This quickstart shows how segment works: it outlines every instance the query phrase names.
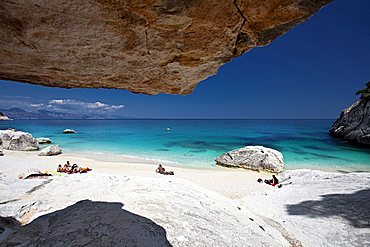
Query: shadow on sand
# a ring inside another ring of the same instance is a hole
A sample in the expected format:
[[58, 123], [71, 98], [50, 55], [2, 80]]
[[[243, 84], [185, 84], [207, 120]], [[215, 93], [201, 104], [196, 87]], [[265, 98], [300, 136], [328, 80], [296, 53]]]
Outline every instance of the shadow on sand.
[[322, 200], [315, 200], [305, 201], [298, 204], [292, 205], [287, 205], [287, 212], [291, 215], [306, 215], [310, 217], [334, 217], [332, 216], [340, 217], [346, 220], [353, 226], [359, 228], [370, 228], [370, 189], [366, 189], [350, 194], [334, 194], [322, 195]]
[[151, 220], [141, 216], [134, 214], [122, 209], [123, 203], [99, 202], [94, 202], [89, 200], [85, 200], [58, 211], [38, 217], [27, 225], [21, 226], [15, 219], [0, 217], [0, 246], [14, 246], [20, 244], [23, 246], [154, 246], [171, 246], [166, 237], [166, 232], [164, 228], [158, 225]]

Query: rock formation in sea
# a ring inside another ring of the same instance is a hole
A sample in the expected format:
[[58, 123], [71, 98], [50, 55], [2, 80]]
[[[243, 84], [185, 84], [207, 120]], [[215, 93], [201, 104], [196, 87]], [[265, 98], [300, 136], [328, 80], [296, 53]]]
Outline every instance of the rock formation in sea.
[[370, 82], [368, 82], [367, 86], [364, 90], [360, 90], [357, 94], [361, 94], [361, 98], [349, 107], [341, 112], [340, 116], [334, 123], [330, 130], [330, 134], [335, 137], [343, 138], [343, 139], [353, 143], [365, 145], [370, 145]]
[[237, 0], [215, 1], [211, 0], [197, 1], [170, 0], [104, 1], [100, 0], [92, 1], [33, 1], [15, 0], [13, 1], [1, 1], [0, 6], [0, 79], [5, 79], [56, 87], [75, 88], [116, 88], [128, 90], [132, 92], [150, 94], [166, 93], [175, 94], [189, 94], [199, 82], [216, 73], [220, 66], [239, 56], [255, 47], [264, 46], [302, 22], [333, 0], [255, 0], [243, 1]]
[[66, 129], [62, 132], [65, 134], [72, 134], [76, 133], [75, 130], [71, 129]]
[[4, 114], [5, 113], [0, 112], [0, 121], [12, 120], [9, 118], [9, 117]]
[[52, 145], [47, 147], [43, 149], [42, 149], [38, 155], [41, 156], [51, 156], [58, 155], [62, 153], [62, 148], [58, 145]]
[[234, 150], [228, 152], [223, 154], [216, 158], [217, 165], [229, 167], [237, 167], [242, 168], [259, 171], [280, 172], [284, 171], [284, 162], [283, 155], [279, 151], [261, 146], [247, 146], [242, 148]]
[[33, 138], [31, 134], [24, 132], [10, 129], [8, 130], [0, 130], [0, 146], [4, 149], [10, 150], [25, 151], [32, 151], [37, 150], [39, 149], [39, 145], [35, 138]]
[[42, 138], [36, 138], [36, 141], [40, 144], [51, 144], [52, 143], [51, 139], [47, 138], [40, 137]]

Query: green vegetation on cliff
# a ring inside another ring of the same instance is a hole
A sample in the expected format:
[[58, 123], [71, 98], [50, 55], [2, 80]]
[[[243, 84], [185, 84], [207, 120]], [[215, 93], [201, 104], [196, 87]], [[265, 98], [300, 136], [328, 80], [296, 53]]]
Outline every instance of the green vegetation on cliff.
[[370, 81], [366, 83], [366, 88], [362, 89], [363, 90], [358, 90], [356, 93], [356, 95], [361, 95], [361, 100], [369, 100], [370, 98]]

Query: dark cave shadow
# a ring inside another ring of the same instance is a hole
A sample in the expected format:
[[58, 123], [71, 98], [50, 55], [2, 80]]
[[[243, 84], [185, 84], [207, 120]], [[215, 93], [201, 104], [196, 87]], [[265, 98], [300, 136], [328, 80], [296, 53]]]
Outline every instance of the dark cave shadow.
[[14, 219], [7, 217], [0, 217], [0, 240], [3, 234], [9, 235], [2, 242], [0, 241], [0, 246], [15, 246], [21, 244], [24, 246], [125, 246], [129, 247], [134, 246], [147, 246], [153, 247], [172, 246], [167, 239], [165, 229], [151, 220], [122, 209], [123, 204], [115, 202], [98, 202], [87, 200], [83, 200], [65, 208], [39, 217], [26, 225], [22, 226]]
[[359, 228], [370, 228], [370, 189], [364, 189], [351, 194], [332, 194], [322, 195], [322, 200], [312, 200], [304, 201], [298, 204], [287, 205], [287, 212], [291, 215], [304, 215], [315, 218], [318, 217], [331, 217], [335, 216], [340, 217], [346, 220], [353, 226]]

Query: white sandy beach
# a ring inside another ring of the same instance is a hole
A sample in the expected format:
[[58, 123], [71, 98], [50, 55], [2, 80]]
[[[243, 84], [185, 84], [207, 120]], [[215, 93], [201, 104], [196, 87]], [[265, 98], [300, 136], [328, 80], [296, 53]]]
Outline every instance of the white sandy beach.
[[[66, 154], [50, 157], [39, 157], [36, 152], [5, 151], [5, 156], [0, 157], [0, 214], [3, 218], [0, 226], [5, 229], [0, 236], [1, 243], [19, 243], [23, 246], [55, 246], [78, 245], [101, 246], [274, 246], [370, 246], [370, 173], [335, 173], [306, 170], [293, 170], [284, 172], [284, 176], [290, 176], [292, 184], [279, 188], [257, 183], [258, 178], [270, 178], [270, 174], [218, 167], [207, 169], [199, 169], [164, 165], [167, 170], [173, 170], [176, 176], [164, 176], [154, 172], [158, 162], [127, 157], [93, 154]], [[58, 164], [63, 164], [67, 161], [94, 169], [87, 174], [55, 175], [47, 179], [20, 180], [17, 176], [31, 169], [55, 171]], [[14, 217], [23, 225], [13, 226], [6, 217]]]

